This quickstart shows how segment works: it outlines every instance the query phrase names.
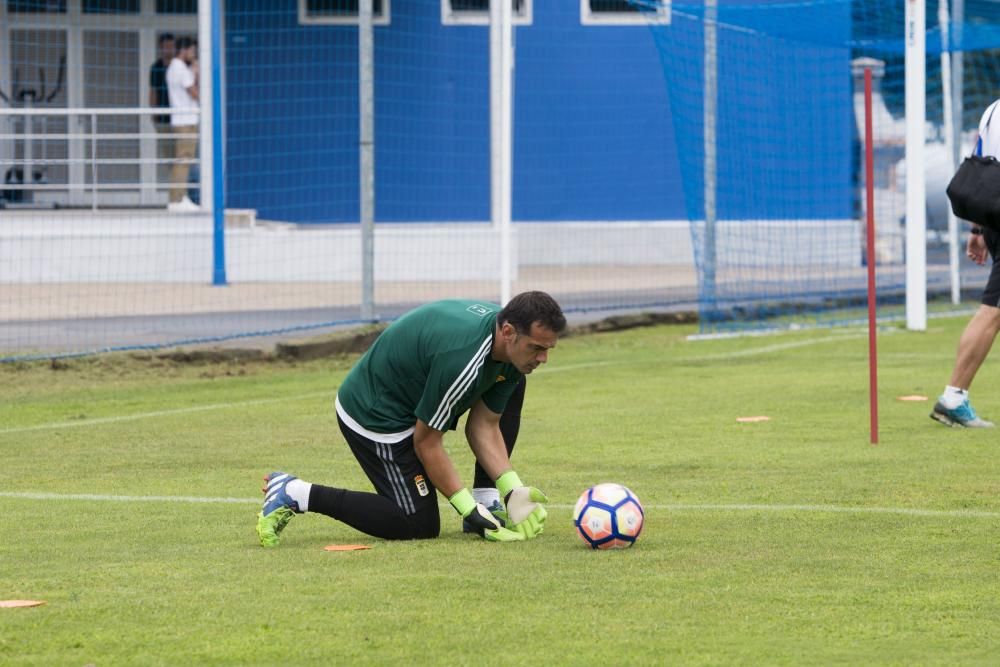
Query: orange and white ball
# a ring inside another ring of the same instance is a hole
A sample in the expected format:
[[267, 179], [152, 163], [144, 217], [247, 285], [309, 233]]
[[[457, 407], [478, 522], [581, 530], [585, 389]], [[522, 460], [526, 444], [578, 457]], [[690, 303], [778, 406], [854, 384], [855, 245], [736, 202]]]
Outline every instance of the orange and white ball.
[[587, 489], [580, 497], [575, 506], [573, 515], [574, 525], [580, 538], [589, 546], [595, 549], [627, 548], [633, 545], [641, 533], [644, 520], [644, 511], [638, 497], [625, 486], [614, 483], [602, 483]]

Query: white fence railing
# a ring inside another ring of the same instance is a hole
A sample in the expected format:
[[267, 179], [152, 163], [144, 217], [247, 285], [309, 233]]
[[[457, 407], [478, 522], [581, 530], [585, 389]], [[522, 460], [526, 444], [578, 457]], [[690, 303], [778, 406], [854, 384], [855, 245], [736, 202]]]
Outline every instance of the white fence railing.
[[[174, 185], [169, 179], [161, 179], [160, 165], [189, 164], [196, 167], [201, 158], [177, 158], [172, 155], [174, 134], [168, 130], [146, 131], [141, 128], [154, 126], [145, 118], [169, 115], [169, 108], [53, 108], [9, 107], [0, 111], [0, 150], [0, 207], [75, 207], [88, 206], [94, 210], [107, 205], [162, 205], [166, 203], [165, 191]], [[101, 117], [138, 117], [135, 131], [119, 129], [99, 130]], [[39, 118], [47, 119], [66, 117], [66, 131], [34, 131]], [[135, 170], [118, 170], [114, 176], [102, 178], [102, 167], [136, 166]], [[48, 167], [67, 167], [54, 179]], [[196, 180], [185, 184], [185, 188], [199, 189], [200, 183]], [[127, 193], [114, 199], [100, 193]], [[81, 129], [77, 131], [70, 130], [72, 118]], [[198, 109], [184, 112], [197, 115]], [[161, 146], [164, 141], [171, 150]]]

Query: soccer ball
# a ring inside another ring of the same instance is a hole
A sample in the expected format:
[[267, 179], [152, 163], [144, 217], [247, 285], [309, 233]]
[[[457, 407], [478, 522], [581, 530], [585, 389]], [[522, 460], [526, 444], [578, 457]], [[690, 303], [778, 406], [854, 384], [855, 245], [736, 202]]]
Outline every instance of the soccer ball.
[[614, 483], [603, 483], [592, 487], [584, 492], [576, 503], [573, 515], [577, 533], [588, 546], [595, 549], [627, 548], [632, 546], [638, 538], [643, 527], [644, 511], [637, 496], [625, 486]]

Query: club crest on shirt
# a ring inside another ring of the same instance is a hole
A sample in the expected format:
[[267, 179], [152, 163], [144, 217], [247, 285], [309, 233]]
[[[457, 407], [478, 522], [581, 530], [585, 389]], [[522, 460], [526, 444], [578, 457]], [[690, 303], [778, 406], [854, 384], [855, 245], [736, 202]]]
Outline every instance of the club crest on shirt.
[[497, 383], [505, 381], [506, 377], [502, 375], [498, 375], [496, 379], [496, 381]]
[[467, 311], [477, 315], [481, 317], [485, 317], [493, 312], [493, 309], [487, 306], [479, 304], [474, 304], [467, 307]]
[[414, 482], [420, 496], [423, 497], [429, 495], [429, 489], [425, 480], [424, 476], [419, 474], [414, 477]]

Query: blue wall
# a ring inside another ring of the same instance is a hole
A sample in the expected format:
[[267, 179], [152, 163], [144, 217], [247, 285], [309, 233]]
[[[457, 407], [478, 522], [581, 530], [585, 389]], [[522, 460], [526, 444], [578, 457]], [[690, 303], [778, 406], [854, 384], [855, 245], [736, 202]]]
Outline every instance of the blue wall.
[[[701, 23], [675, 19], [670, 26], [582, 26], [576, 0], [535, 1], [533, 24], [516, 30], [514, 181], [515, 221], [673, 219], [702, 216], [701, 136]], [[358, 218], [358, 125], [357, 36], [355, 26], [298, 26], [295, 1], [227, 0], [226, 11], [227, 206], [257, 208], [261, 218], [306, 222], [355, 222]], [[831, 218], [852, 214], [849, 52], [846, 48], [791, 41], [779, 32], [765, 37], [739, 31], [720, 32], [719, 216], [738, 218]], [[376, 218], [380, 221], [469, 221], [489, 218], [489, 152], [488, 27], [441, 25], [439, 0], [396, 0], [389, 26], [376, 26]], [[849, 6], [821, 22], [832, 43], [849, 34]], [[774, 28], [774, 16], [754, 14], [747, 22], [762, 21]], [[790, 15], [790, 21], [816, 18]]]

